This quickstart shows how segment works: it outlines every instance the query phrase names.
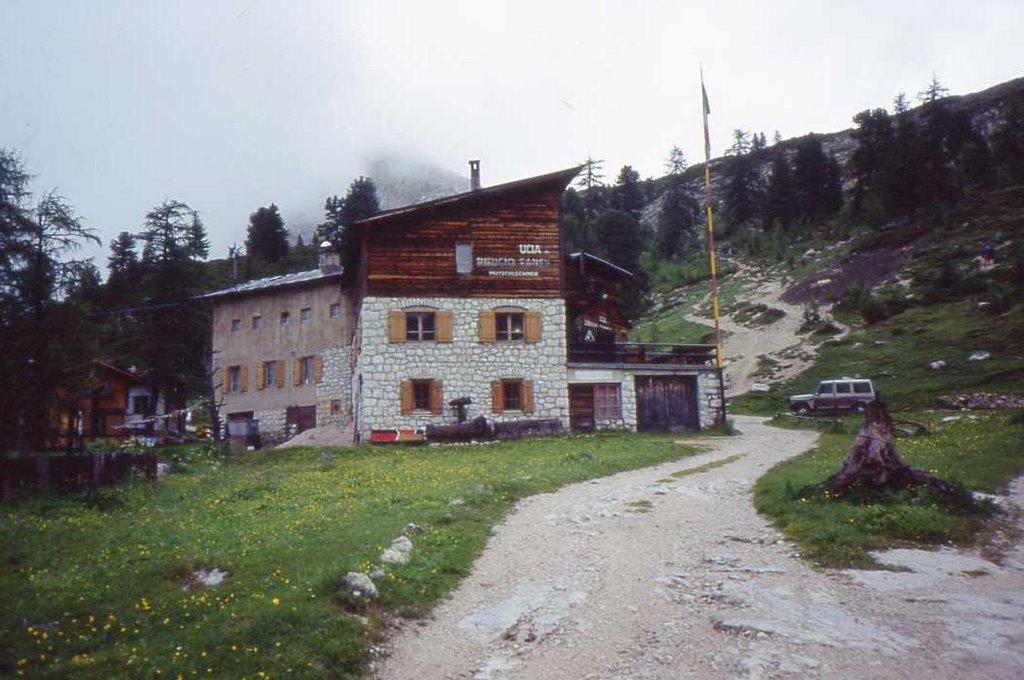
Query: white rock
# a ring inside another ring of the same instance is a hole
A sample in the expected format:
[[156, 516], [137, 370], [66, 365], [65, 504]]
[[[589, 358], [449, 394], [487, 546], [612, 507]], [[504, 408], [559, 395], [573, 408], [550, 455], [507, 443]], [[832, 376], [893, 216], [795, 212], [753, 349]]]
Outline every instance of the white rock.
[[381, 555], [381, 561], [391, 564], [406, 564], [410, 559], [413, 546], [411, 540], [405, 536], [400, 536], [393, 540], [389, 547]]
[[946, 362], [942, 360], [936, 360], [929, 364], [930, 368], [934, 370], [940, 370], [946, 366]]
[[770, 391], [770, 387], [768, 385], [761, 383], [753, 383], [750, 388], [750, 392], [766, 392]]
[[969, 361], [982, 361], [987, 359], [992, 355], [988, 352], [979, 350], [972, 353], [968, 358]]
[[346, 574], [344, 582], [346, 587], [349, 592], [358, 597], [365, 595], [366, 597], [373, 598], [377, 598], [377, 590], [375, 585], [371, 579], [365, 574], [357, 572], [350, 572]]

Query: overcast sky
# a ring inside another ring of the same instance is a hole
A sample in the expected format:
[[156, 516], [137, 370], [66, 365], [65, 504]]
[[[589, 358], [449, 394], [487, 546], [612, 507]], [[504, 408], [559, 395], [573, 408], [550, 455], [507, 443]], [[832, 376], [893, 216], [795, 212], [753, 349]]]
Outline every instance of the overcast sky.
[[484, 185], [494, 184], [568, 167], [592, 156], [603, 160], [608, 182], [628, 163], [645, 176], [660, 176], [670, 147], [680, 145], [692, 163], [701, 159], [699, 65], [703, 67], [711, 104], [712, 147], [716, 156], [728, 146], [734, 127], [791, 136], [844, 129], [860, 109], [889, 105], [895, 93], [917, 94], [934, 74], [954, 94], [966, 94], [1024, 74], [1024, 2], [1017, 0], [690, 2], [562, 2], [274, 0], [0, 0], [0, 146], [20, 150], [37, 192], [57, 188], [105, 241], [96, 263], [105, 269], [108, 243], [121, 230], [138, 231], [147, 210], [171, 197], [199, 210], [212, 239], [212, 257], [224, 257], [229, 244], [243, 242], [249, 213], [276, 201], [290, 227], [317, 223], [325, 195], [342, 194], [377, 154], [399, 152], [466, 175], [468, 158], [481, 158]]

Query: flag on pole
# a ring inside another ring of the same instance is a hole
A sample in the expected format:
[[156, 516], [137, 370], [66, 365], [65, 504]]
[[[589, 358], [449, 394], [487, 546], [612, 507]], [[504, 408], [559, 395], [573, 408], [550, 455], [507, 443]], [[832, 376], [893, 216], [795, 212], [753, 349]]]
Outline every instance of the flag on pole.
[[725, 396], [723, 370], [723, 351], [721, 330], [717, 275], [717, 262], [713, 223], [711, 177], [710, 169], [711, 151], [708, 118], [710, 107], [701, 69], [700, 79], [701, 83], [703, 128], [705, 145], [705, 206], [707, 218], [712, 307], [715, 326], [715, 353], [719, 387], [719, 410], [716, 420], [718, 424], [725, 424]]
[[703, 124], [705, 147], [705, 160], [709, 163], [711, 156], [710, 137], [709, 135], [708, 116], [710, 113], [710, 107], [708, 98], [703, 79], [702, 71], [701, 73], [701, 84], [703, 111]]

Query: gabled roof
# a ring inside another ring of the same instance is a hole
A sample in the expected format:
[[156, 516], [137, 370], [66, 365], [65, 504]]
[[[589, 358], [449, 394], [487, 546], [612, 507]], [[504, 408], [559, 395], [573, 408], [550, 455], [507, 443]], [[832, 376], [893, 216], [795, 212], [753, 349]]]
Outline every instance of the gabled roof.
[[422, 211], [427, 211], [484, 198], [490, 198], [498, 195], [549, 186], [561, 192], [585, 165], [573, 167], [546, 174], [448, 196], [381, 212], [353, 223], [352, 227], [362, 227], [386, 222], [399, 217], [411, 216]]
[[204, 294], [200, 298], [206, 299], [230, 296], [263, 291], [280, 288], [304, 285], [325, 280], [342, 277], [344, 271], [340, 270], [325, 272], [319, 269], [268, 277], [246, 282]]

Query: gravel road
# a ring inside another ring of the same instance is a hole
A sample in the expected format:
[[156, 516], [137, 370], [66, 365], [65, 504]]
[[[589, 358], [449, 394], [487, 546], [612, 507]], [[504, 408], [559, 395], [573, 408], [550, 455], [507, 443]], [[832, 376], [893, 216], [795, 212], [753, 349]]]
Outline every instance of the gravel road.
[[[880, 557], [902, 571], [825, 571], [813, 569], [751, 505], [750, 487], [771, 465], [812, 447], [816, 434], [768, 428], [755, 418], [735, 417], [742, 436], [697, 440], [707, 452], [680, 461], [569, 486], [555, 493], [526, 498], [496, 532], [464, 583], [421, 625], [409, 623], [391, 637], [375, 671], [382, 680], [462, 678], [486, 679], [737, 678], [911, 678], [1024, 678], [1024, 549], [1016, 545], [997, 566], [968, 551], [893, 550]], [[1011, 500], [1024, 503], [1024, 485], [1017, 483]], [[717, 462], [703, 471], [683, 472]]]

